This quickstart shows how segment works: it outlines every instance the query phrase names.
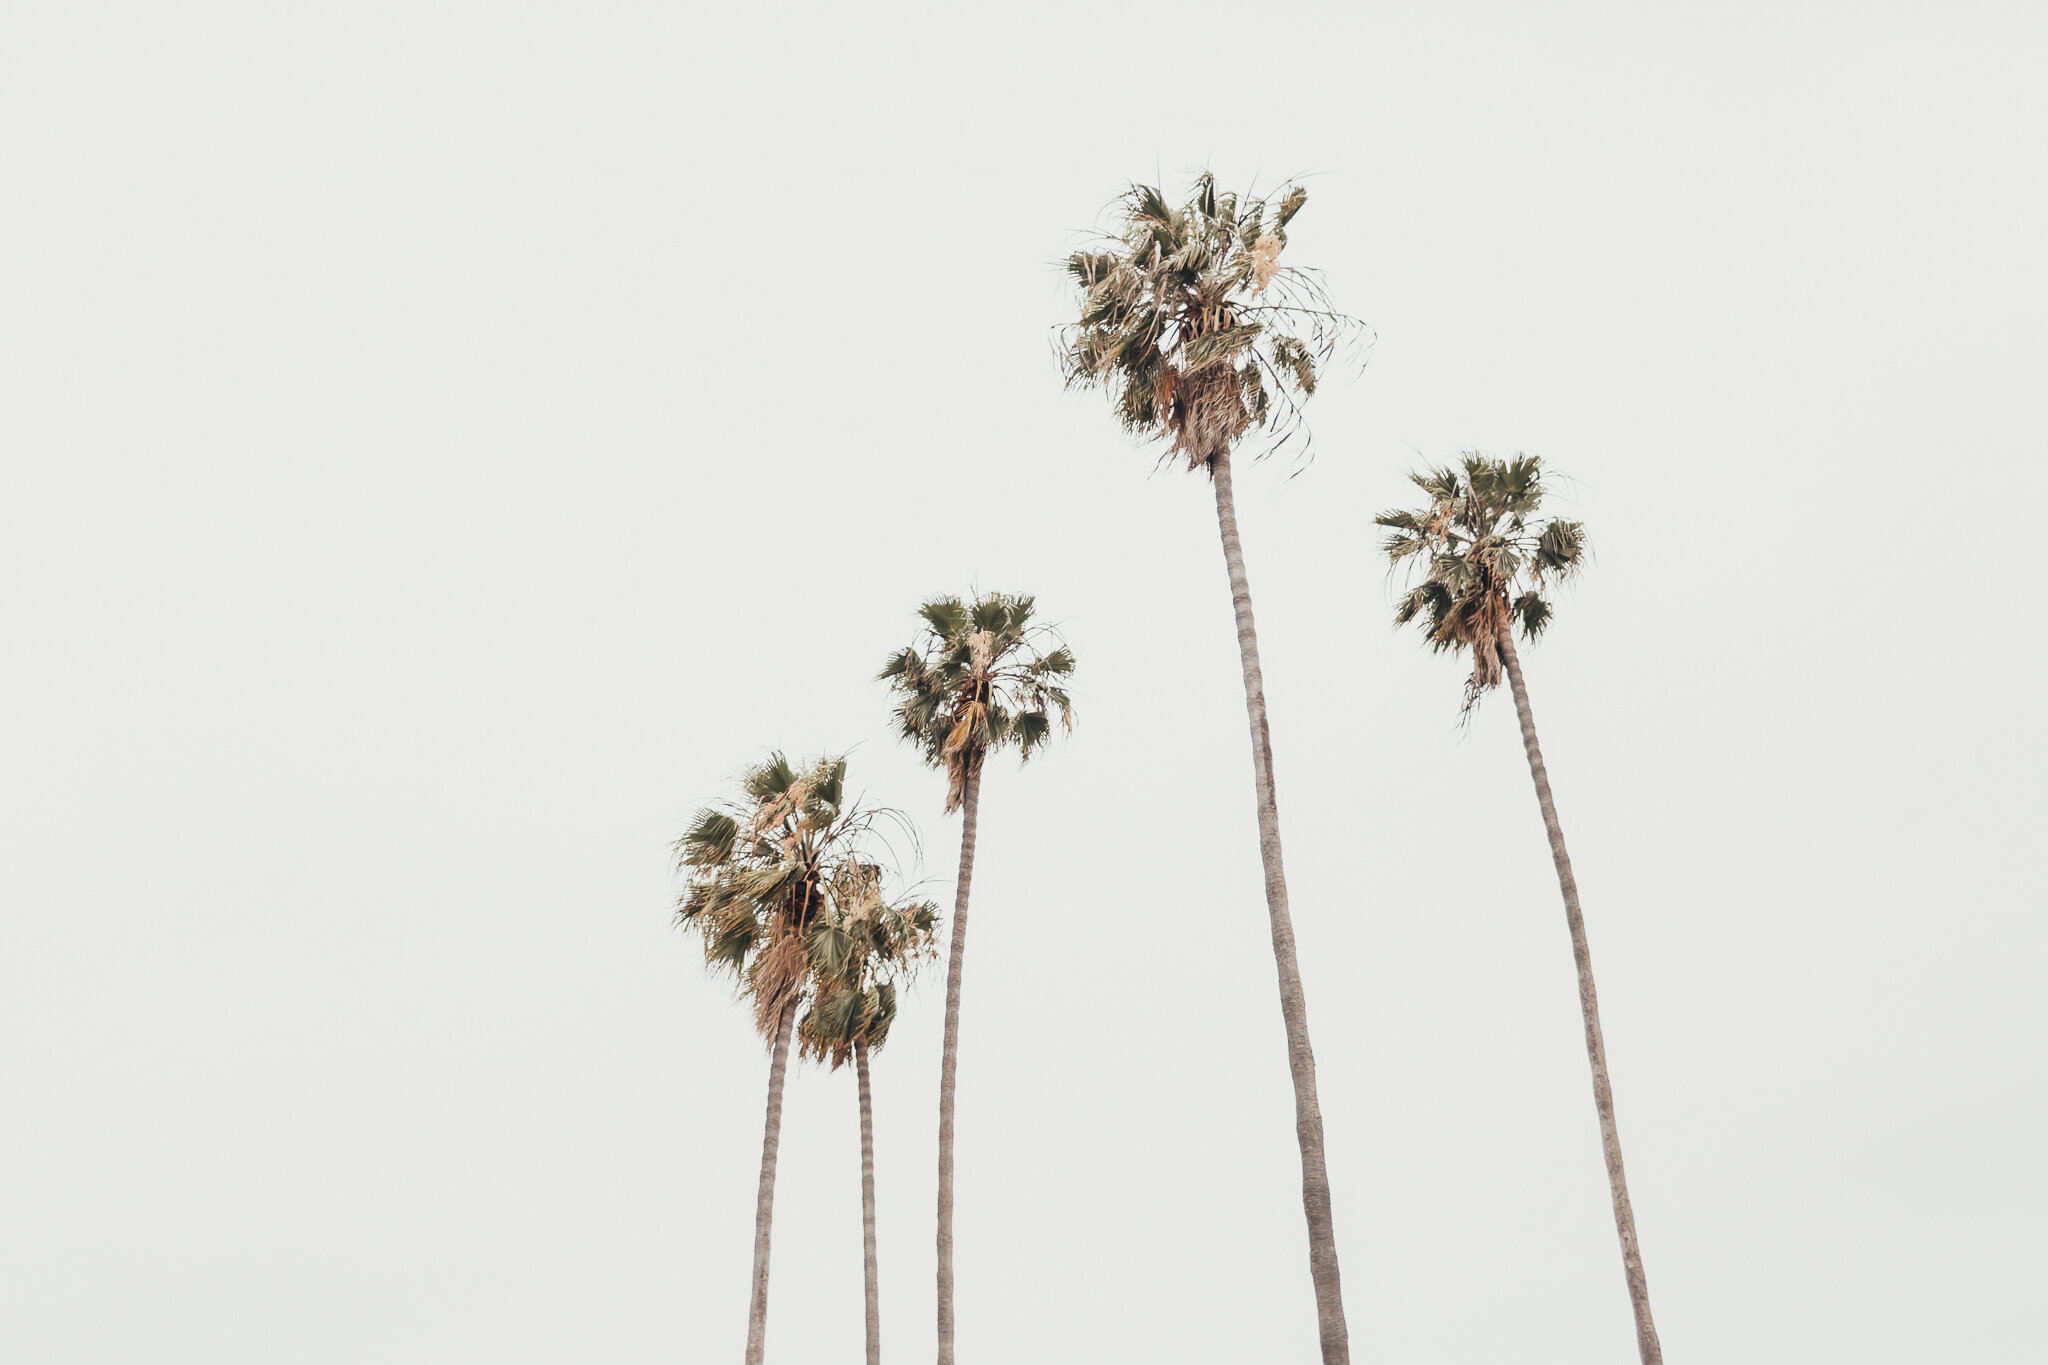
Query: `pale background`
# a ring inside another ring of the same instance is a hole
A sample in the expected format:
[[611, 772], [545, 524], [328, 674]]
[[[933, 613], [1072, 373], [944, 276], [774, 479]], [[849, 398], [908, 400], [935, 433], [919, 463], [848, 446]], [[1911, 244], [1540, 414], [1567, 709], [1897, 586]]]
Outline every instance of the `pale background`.
[[[957, 841], [936, 781], [889, 741], [875, 670], [928, 592], [1032, 589], [1079, 653], [1079, 731], [1037, 765], [988, 778], [964, 1021], [959, 1201], [963, 1361], [1310, 1361], [1314, 1328], [1229, 606], [1207, 489], [1119, 438], [1099, 397], [1061, 393], [1050, 343], [1068, 302], [1052, 266], [1129, 177], [1317, 178], [1290, 250], [1379, 334], [1372, 362], [1314, 400], [1318, 459], [1245, 468], [1238, 481], [1271, 695], [1287, 853], [1321, 1075], [1355, 1360], [1621, 1362], [1633, 1357], [1557, 893], [1506, 698], [1457, 732], [1458, 667], [1393, 634], [1370, 515], [1405, 498], [1403, 468], [1468, 446], [1540, 452], [1567, 474], [1599, 560], [1527, 667], [1587, 907], [1650, 1286], [1672, 1362], [2019, 1360], [2038, 1350], [2048, 1208], [2038, 547], [2048, 329], [2048, 27], [2038, 6], [464, 6], [27, 6], [0, 44], [0, 571], [5, 798], [0, 868], [0, 1353], [17, 1362], [662, 1362], [734, 1359], [742, 1346], [765, 1057], [669, 920], [668, 839], [766, 748], [854, 747], [854, 782], [922, 823], [929, 887], [947, 896]], [[851, 1077], [803, 1073], [787, 1107], [768, 1347], [777, 1361], [858, 1361], [862, 1296]], [[937, 979], [876, 1064], [887, 1355], [929, 1358]]]

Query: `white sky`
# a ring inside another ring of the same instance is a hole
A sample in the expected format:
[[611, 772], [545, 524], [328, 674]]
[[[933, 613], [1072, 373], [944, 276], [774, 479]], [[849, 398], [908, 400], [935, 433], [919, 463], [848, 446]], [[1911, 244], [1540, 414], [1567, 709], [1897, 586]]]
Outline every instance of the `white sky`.
[[[1286, 846], [1319, 1060], [1355, 1359], [1386, 1362], [1627, 1361], [1632, 1349], [1556, 889], [1506, 698], [1457, 732], [1458, 667], [1393, 634], [1370, 515], [1404, 499], [1403, 469], [1471, 446], [1539, 452], [1568, 475], [1599, 560], [1527, 667], [1589, 920], [1649, 1284], [1673, 1362], [2016, 1360], [2037, 1347], [2047, 1208], [2040, 674], [2044, 650], [2025, 509], [2043, 498], [2048, 24], [2038, 6], [1058, 6], [38, 6], [13, 16], [0, 55], [0, 633], [0, 1076], [0, 1352], [20, 1362], [664, 1362], [731, 1359], [741, 1348], [765, 1060], [742, 1015], [669, 925], [667, 840], [767, 747], [855, 749], [854, 782], [921, 822], [932, 889], [946, 898], [956, 844], [940, 784], [889, 742], [875, 670], [928, 592], [1034, 590], [1080, 655], [1078, 733], [1033, 768], [988, 779], [963, 1029], [960, 1255], [965, 1360], [1311, 1360], [1313, 1320], [1229, 605], [1206, 488], [1120, 439], [1099, 398], [1061, 393], [1049, 341], [1068, 304], [1051, 266], [1128, 177], [1316, 175], [1291, 250], [1380, 335], [1371, 365], [1316, 397], [1317, 462], [1245, 469], [1238, 482], [1272, 704]], [[860, 1358], [856, 1113], [848, 1074], [792, 1082], [778, 1198], [769, 1351], [780, 1362]], [[885, 1343], [892, 1360], [929, 1354], [937, 978], [877, 1062]]]

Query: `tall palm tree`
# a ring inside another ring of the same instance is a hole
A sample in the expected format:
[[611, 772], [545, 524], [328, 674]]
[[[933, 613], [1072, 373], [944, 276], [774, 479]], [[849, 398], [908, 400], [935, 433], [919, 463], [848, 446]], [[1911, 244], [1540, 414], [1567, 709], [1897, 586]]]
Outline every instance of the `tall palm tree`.
[[1375, 522], [1391, 529], [1383, 545], [1393, 564], [1426, 563], [1423, 578], [1399, 600], [1395, 624], [1418, 622], [1435, 651], [1469, 651], [1473, 666], [1465, 685], [1465, 713], [1506, 676], [1514, 696], [1521, 732], [1564, 903], [1578, 979], [1582, 1019], [1612, 1203], [1642, 1365], [1661, 1365], [1661, 1345], [1654, 1325], [1620, 1147], [1589, 948], [1576, 883], [1549, 784], [1513, 634], [1516, 621], [1529, 641], [1537, 639], [1553, 614], [1544, 592], [1578, 574], [1586, 554], [1583, 526], [1576, 521], [1537, 518], [1546, 489], [1540, 459], [1527, 455], [1505, 460], [1468, 452], [1460, 469], [1438, 468], [1411, 476], [1430, 501], [1421, 510], [1384, 512]]
[[790, 1044], [799, 1012], [814, 990], [813, 933], [831, 919], [835, 898], [865, 889], [871, 862], [862, 847], [881, 811], [845, 803], [846, 761], [832, 756], [797, 765], [778, 753], [744, 772], [741, 801], [707, 806], [698, 812], [677, 844], [678, 863], [688, 882], [677, 904], [677, 922], [701, 937], [709, 967], [733, 974], [772, 1053], [758, 1194], [746, 1365], [761, 1365], [764, 1353], [771, 1224], [783, 1091]]
[[1319, 369], [1358, 324], [1332, 311], [1315, 273], [1280, 264], [1289, 225], [1307, 199], [1303, 187], [1286, 184], [1264, 198], [1221, 193], [1205, 171], [1185, 204], [1173, 209], [1156, 186], [1135, 186], [1115, 203], [1115, 229], [1093, 249], [1072, 253], [1066, 269], [1081, 292], [1079, 319], [1067, 330], [1063, 364], [1069, 387], [1104, 389], [1123, 428], [1143, 438], [1158, 438], [1211, 480], [1235, 616], [1251, 736], [1261, 859], [1295, 1101], [1310, 1259], [1324, 1365], [1346, 1365], [1349, 1354], [1315, 1067], [1284, 872], [1267, 712], [1249, 588], [1234, 506], [1231, 460], [1234, 448], [1255, 431], [1267, 431], [1277, 445], [1301, 430], [1299, 402], [1315, 392]]
[[884, 1044], [897, 1011], [897, 986], [934, 952], [937, 905], [925, 900], [891, 905], [881, 894], [881, 869], [876, 865], [849, 867], [835, 891], [827, 917], [812, 931], [810, 946], [816, 996], [798, 1029], [800, 1054], [837, 1069], [850, 1060], [855, 1070], [859, 1105], [867, 1365], [881, 1365], [872, 1102], [868, 1057]]
[[961, 848], [948, 957], [944, 1035], [941, 1064], [937, 1230], [938, 1365], [953, 1365], [955, 1358], [953, 1222], [955, 1110], [960, 1006], [969, 894], [976, 841], [979, 795], [985, 759], [994, 749], [1012, 748], [1024, 762], [1050, 737], [1055, 717], [1063, 728], [1072, 728], [1071, 702], [1063, 686], [1075, 667], [1073, 655], [1048, 627], [1032, 625], [1035, 601], [1031, 596], [993, 593], [930, 598], [919, 610], [923, 625], [912, 644], [889, 657], [879, 676], [899, 698], [894, 717], [901, 737], [917, 747], [930, 765], [947, 772], [947, 811], [963, 813]]

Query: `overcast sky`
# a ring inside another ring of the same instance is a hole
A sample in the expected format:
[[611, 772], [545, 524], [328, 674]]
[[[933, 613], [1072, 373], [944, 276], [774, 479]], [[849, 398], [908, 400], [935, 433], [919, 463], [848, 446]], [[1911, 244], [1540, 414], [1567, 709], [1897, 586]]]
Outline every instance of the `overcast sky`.
[[[1379, 340], [1312, 402], [1317, 458], [1242, 467], [1237, 484], [1273, 717], [1283, 830], [1322, 1088], [1353, 1355], [1359, 1362], [1625, 1362], [1633, 1350], [1557, 889], [1507, 699], [1457, 729], [1460, 668], [1393, 631], [1371, 515], [1412, 498], [1403, 471], [1469, 447], [1544, 455], [1598, 557], [1525, 664], [1585, 904], [1649, 1286], [1673, 1362], [2015, 1360], [2037, 1349], [2048, 1212], [2040, 608], [2027, 508], [2042, 502], [2048, 318], [2048, 22], [2034, 5], [1053, 5], [989, 7], [356, 4], [317, 7], [31, 4], [0, 42], [0, 801], [0, 1352], [19, 1362], [678, 1362], [740, 1354], [767, 1059], [742, 1010], [671, 925], [670, 839], [766, 750], [852, 750], [852, 782], [921, 826], [926, 888], [947, 903], [958, 836], [939, 781], [890, 741], [875, 671], [928, 593], [1029, 590], [1079, 655], [1077, 732], [1023, 772], [1001, 762], [986, 781], [963, 1027], [959, 1189], [960, 1349], [973, 1363], [1312, 1360], [1315, 1326], [1227, 587], [1206, 486], [1119, 437], [1099, 396], [1062, 393], [1051, 339], [1071, 304], [1053, 266], [1132, 177], [1312, 187], [1289, 248]], [[768, 1344], [775, 1361], [857, 1361], [863, 1298], [852, 1078], [804, 1070], [785, 1112]], [[885, 1350], [929, 1355], [939, 980], [931, 979], [875, 1062]]]

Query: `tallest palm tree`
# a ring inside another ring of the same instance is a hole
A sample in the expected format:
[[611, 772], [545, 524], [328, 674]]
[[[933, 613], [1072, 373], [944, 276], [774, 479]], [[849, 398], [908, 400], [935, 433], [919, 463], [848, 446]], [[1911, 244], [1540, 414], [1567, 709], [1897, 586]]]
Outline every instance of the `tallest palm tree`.
[[1300, 401], [1315, 390], [1318, 369], [1353, 323], [1330, 310], [1315, 274], [1279, 264], [1289, 224], [1306, 201], [1306, 190], [1289, 185], [1261, 199], [1221, 193], [1205, 171], [1185, 204], [1173, 209], [1156, 187], [1135, 186], [1117, 202], [1115, 228], [1095, 250], [1075, 252], [1066, 267], [1081, 292], [1079, 319], [1068, 331], [1063, 361], [1069, 386], [1104, 389], [1123, 428], [1141, 437], [1158, 439], [1211, 480], [1236, 625], [1251, 737], [1261, 860], [1293, 1088], [1310, 1256], [1324, 1365], [1348, 1365], [1349, 1354], [1314, 1061], [1284, 871], [1267, 711], [1248, 580], [1233, 501], [1232, 452], [1247, 435], [1262, 428], [1284, 441], [1297, 429]]

